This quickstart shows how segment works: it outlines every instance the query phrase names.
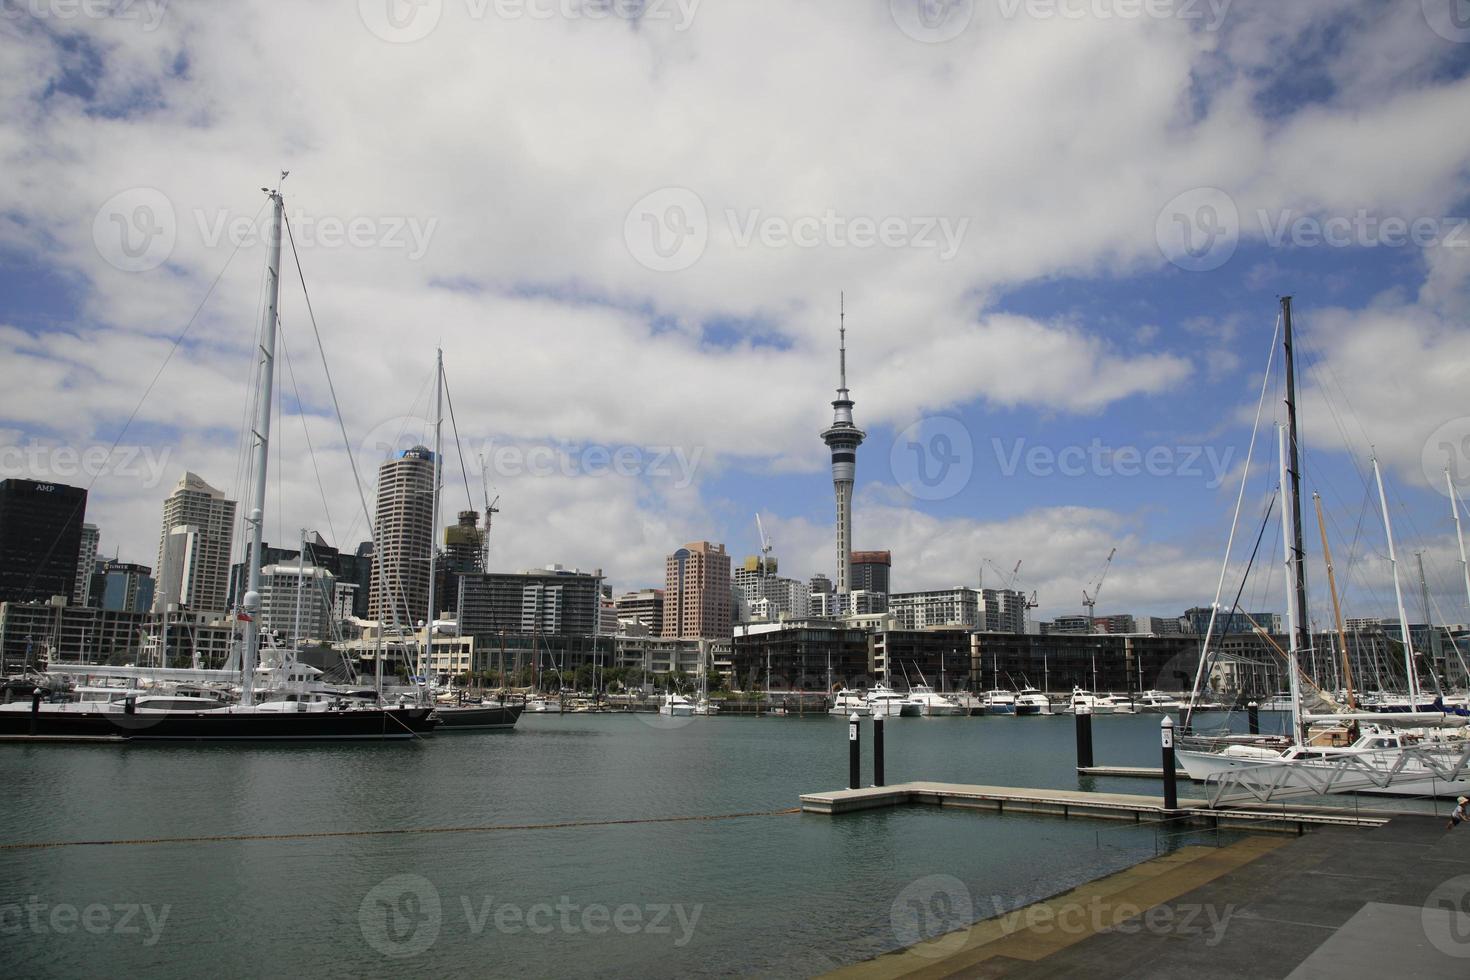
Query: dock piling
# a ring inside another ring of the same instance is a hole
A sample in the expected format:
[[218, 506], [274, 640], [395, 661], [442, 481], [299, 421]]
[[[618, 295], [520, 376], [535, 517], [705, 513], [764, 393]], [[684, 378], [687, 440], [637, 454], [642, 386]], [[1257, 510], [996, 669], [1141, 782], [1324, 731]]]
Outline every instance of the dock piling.
[[1260, 735], [1260, 728], [1259, 705], [1255, 700], [1248, 703], [1248, 719], [1249, 733], [1252, 735]]
[[1164, 810], [1171, 811], [1178, 809], [1177, 785], [1177, 775], [1175, 769], [1174, 720], [1166, 715], [1161, 722], [1162, 765], [1164, 784]]
[[855, 712], [849, 716], [849, 789], [855, 790], [860, 788], [861, 767], [860, 758], [860, 742], [859, 738], [860, 726], [859, 715]]
[[1079, 769], [1092, 767], [1094, 763], [1092, 731], [1092, 711], [1089, 705], [1078, 705], [1076, 709], [1076, 739], [1077, 765]]
[[33, 690], [32, 695], [30, 716], [29, 735], [36, 736], [40, 704], [43, 696], [43, 690], [38, 687]]
[[874, 786], [881, 787], [885, 785], [884, 774], [884, 720], [882, 716], [875, 716], [873, 724], [873, 736], [874, 758], [873, 764], [874, 776]]

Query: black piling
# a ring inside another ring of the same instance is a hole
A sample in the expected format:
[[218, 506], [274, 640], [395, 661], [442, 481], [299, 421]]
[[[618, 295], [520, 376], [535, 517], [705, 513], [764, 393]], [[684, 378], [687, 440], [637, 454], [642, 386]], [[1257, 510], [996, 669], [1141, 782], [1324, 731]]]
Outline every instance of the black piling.
[[1094, 763], [1092, 728], [1092, 710], [1090, 706], [1080, 704], [1076, 709], [1076, 739], [1077, 767], [1080, 769], [1093, 767]]
[[885, 785], [884, 778], [884, 719], [880, 716], [875, 716], [873, 724], [874, 772], [874, 786], [881, 787]]
[[43, 695], [43, 690], [39, 687], [33, 690], [31, 698], [31, 705], [29, 729], [29, 734], [34, 737], [37, 733], [39, 710]]
[[1174, 722], [1171, 717], [1165, 716], [1161, 723], [1162, 765], [1164, 784], [1164, 809], [1173, 810], [1178, 809], [1177, 792], [1177, 775], [1175, 769]]
[[849, 789], [860, 789], [861, 766], [860, 757], [860, 724], [858, 715], [854, 712], [849, 719]]
[[1249, 733], [1252, 735], [1260, 735], [1260, 711], [1258, 702], [1253, 701], [1248, 704], [1248, 719]]

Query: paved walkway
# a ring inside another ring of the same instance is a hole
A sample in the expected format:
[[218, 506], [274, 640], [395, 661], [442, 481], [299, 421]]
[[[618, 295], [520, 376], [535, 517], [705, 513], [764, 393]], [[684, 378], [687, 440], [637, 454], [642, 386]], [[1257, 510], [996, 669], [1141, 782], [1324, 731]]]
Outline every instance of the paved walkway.
[[1046, 901], [909, 949], [837, 971], [837, 975], [862, 980], [902, 977], [1110, 978], [1131, 977], [1206, 980], [1226, 978], [1421, 980], [1470, 977], [1470, 827], [1446, 834], [1442, 818], [1403, 816], [1377, 828], [1326, 827], [1299, 838], [1252, 837], [1225, 848], [1186, 848]]

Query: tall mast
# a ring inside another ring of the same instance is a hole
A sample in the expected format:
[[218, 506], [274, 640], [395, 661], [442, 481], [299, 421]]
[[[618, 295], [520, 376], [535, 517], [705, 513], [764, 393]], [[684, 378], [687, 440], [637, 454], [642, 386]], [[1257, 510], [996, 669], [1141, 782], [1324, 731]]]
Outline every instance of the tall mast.
[[1295, 571], [1294, 586], [1298, 616], [1296, 627], [1298, 648], [1304, 650], [1311, 649], [1305, 574], [1305, 553], [1303, 539], [1301, 507], [1301, 478], [1294, 362], [1294, 345], [1290, 296], [1283, 296], [1281, 300], [1284, 346], [1284, 365], [1286, 390], [1288, 471], [1291, 487], [1291, 518], [1293, 533], [1291, 544]]
[[1375, 456], [1371, 459], [1379, 496], [1388, 545], [1389, 558], [1391, 565], [1404, 652], [1406, 674], [1411, 711], [1418, 711], [1418, 687], [1415, 658], [1404, 602], [1389, 513], [1380, 470]]
[[1430, 596], [1427, 584], [1423, 561], [1423, 554], [1422, 551], [1415, 553], [1421, 588], [1421, 593], [1428, 641], [1430, 645], [1428, 665], [1431, 680], [1437, 692], [1442, 698], [1443, 694], [1435, 664], [1439, 652], [1436, 647]]
[[433, 627], [436, 611], [436, 581], [435, 556], [439, 524], [439, 498], [441, 483], [441, 457], [443, 366], [442, 349], [437, 349], [436, 356], [434, 439], [433, 453], [431, 505], [431, 533], [429, 547], [428, 607], [426, 625], [424, 653], [419, 672], [426, 689], [428, 672], [431, 666]]
[[306, 548], [306, 529], [301, 529], [298, 557], [298, 571], [292, 641], [293, 649], [300, 649], [302, 603], [304, 588], [304, 556]]
[[1299, 623], [1301, 611], [1298, 605], [1298, 594], [1292, 582], [1299, 581], [1300, 570], [1292, 566], [1298, 563], [1298, 554], [1293, 547], [1293, 542], [1301, 540], [1292, 520], [1293, 514], [1300, 511], [1295, 505], [1293, 490], [1288, 471], [1289, 437], [1287, 426], [1279, 429], [1280, 491], [1282, 498], [1282, 516], [1283, 548], [1288, 572], [1287, 611], [1289, 636], [1288, 649], [1288, 671], [1292, 710], [1292, 737], [1295, 744], [1302, 745], [1302, 717], [1299, 672]]
[[264, 189], [272, 202], [272, 217], [268, 239], [268, 265], [266, 279], [266, 301], [263, 309], [257, 363], [256, 421], [253, 431], [252, 471], [254, 478], [250, 508], [245, 521], [249, 537], [247, 558], [248, 576], [243, 605], [247, 617], [241, 663], [242, 677], [241, 705], [249, 707], [254, 704], [253, 680], [257, 659], [260, 625], [262, 543], [273, 391], [274, 357], [279, 296], [279, 278], [283, 209], [283, 199], [278, 186], [275, 190]]
[[1465, 544], [1462, 532], [1457, 494], [1447, 467], [1445, 473], [1447, 489], [1450, 499], [1453, 519], [1455, 524], [1461, 562], [1467, 596], [1467, 600], [1470, 600], [1470, 564], [1467, 560]]
[[1341, 648], [1341, 667], [1346, 688], [1348, 709], [1352, 711], [1356, 710], [1355, 695], [1348, 653], [1348, 647], [1335, 580], [1335, 573], [1324, 519], [1320, 494], [1314, 492], [1313, 496], [1320, 532], [1326, 569], [1332, 600], [1335, 624]]

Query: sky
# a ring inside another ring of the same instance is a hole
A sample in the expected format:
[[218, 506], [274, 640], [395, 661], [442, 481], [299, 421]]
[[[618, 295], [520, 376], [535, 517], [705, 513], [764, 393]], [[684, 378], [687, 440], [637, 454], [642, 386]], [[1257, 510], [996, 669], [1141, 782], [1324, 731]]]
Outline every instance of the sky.
[[[834, 507], [824, 429], [836, 394], [839, 308], [845, 309], [849, 382], [860, 427], [853, 544], [892, 551], [895, 591], [982, 584], [1036, 591], [1039, 617], [1078, 613], [1115, 548], [1096, 612], [1173, 615], [1215, 599], [1279, 613], [1285, 606], [1273, 423], [1284, 419], [1278, 298], [1292, 295], [1305, 489], [1320, 494], [1346, 616], [1394, 616], [1391, 568], [1369, 457], [1380, 460], [1410, 619], [1423, 619], [1418, 552], [1435, 621], [1470, 622], [1445, 475], [1470, 496], [1470, 126], [1470, 10], [1464, 0], [752, 0], [316, 0], [214, 4], [128, 0], [0, 0], [0, 473], [86, 486], [103, 553], [152, 565], [163, 499], [187, 469], [243, 500], [244, 438], [266, 263], [267, 187], [281, 186], [288, 225], [265, 537], [286, 546], [308, 527], [345, 549], [368, 537], [354, 467], [370, 502], [378, 462], [431, 436], [434, 349], [443, 347], [453, 422], [446, 422], [444, 517], [498, 496], [491, 565], [600, 568], [616, 590], [661, 585], [664, 555], [689, 540], [722, 541], [738, 561], [758, 551], [757, 512], [786, 575], [835, 574]], [[1313, 619], [1332, 615], [1311, 497], [1303, 518]]]

